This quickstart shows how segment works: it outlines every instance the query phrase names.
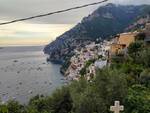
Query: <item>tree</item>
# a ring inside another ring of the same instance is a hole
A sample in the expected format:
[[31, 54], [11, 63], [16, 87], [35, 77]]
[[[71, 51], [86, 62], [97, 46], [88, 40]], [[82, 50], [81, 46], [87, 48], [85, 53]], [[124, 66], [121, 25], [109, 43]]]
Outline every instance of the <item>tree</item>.
[[56, 90], [54, 94], [52, 96], [52, 100], [50, 101], [52, 101], [50, 106], [52, 110], [52, 113], [69, 113], [72, 109], [72, 100], [69, 89], [66, 87], [61, 88], [63, 89]]
[[48, 102], [50, 97], [44, 97], [40, 95], [38, 95], [36, 96], [30, 100], [29, 105], [31, 107], [27, 108], [31, 111], [29, 112], [33, 113], [31, 112], [36, 113], [38, 112], [43, 113], [45, 111], [50, 110], [49, 107]]
[[38, 95], [32, 99], [31, 99], [28, 110], [29, 111], [32, 113], [69, 113], [71, 111], [72, 107], [72, 100], [69, 89], [68, 87], [62, 87], [61, 89], [57, 89], [52, 95], [53, 96], [46, 97], [40, 96]]
[[136, 60], [137, 57], [140, 50], [141, 51], [144, 47], [144, 42], [142, 41], [137, 41], [132, 43], [131, 43], [128, 48], [128, 52], [129, 56], [133, 58], [133, 60], [134, 58], [136, 62], [137, 58]]
[[[76, 92], [78, 97], [79, 98], [74, 98], [73, 97], [73, 102], [74, 100], [75, 99], [74, 110], [75, 113], [107, 113], [109, 112], [109, 108], [112, 103], [116, 100], [124, 101], [124, 96], [126, 95], [127, 85], [126, 81], [125, 76], [126, 75], [122, 74], [116, 70], [106, 69], [102, 69], [104, 70], [98, 70], [96, 76], [96, 78], [91, 81], [93, 82], [88, 83], [86, 87], [84, 87], [83, 91], [79, 92]], [[74, 88], [75, 90], [75, 87]]]
[[94, 86], [101, 96], [108, 104], [109, 102], [109, 104], [114, 102], [114, 100], [122, 100], [123, 102], [124, 97], [126, 94], [127, 86], [126, 75], [119, 71], [115, 70], [107, 69], [103, 69], [105, 70], [99, 70], [97, 73], [97, 77], [95, 81], [95, 86]]
[[98, 92], [94, 92], [96, 91], [92, 88], [95, 88], [90, 86], [88, 87], [87, 87], [85, 92], [80, 96], [80, 100], [79, 101], [78, 106], [74, 107], [77, 109], [75, 109], [75, 113], [101, 113], [99, 112], [104, 113], [108, 110], [106, 103], [104, 103], [105, 99], [104, 101], [100, 96]]
[[143, 64], [144, 67], [149, 68], [150, 68], [150, 48], [144, 48], [144, 50], [140, 52], [138, 58], [137, 56], [138, 61], [136, 61], [140, 64]]
[[0, 105], [0, 113], [8, 113], [8, 110], [7, 105]]
[[125, 113], [149, 113], [150, 111], [150, 97], [149, 99], [150, 95], [150, 89], [144, 87], [140, 85], [134, 85], [130, 88], [129, 88], [128, 92], [128, 96], [126, 97], [125, 106]]
[[142, 32], [136, 35], [136, 39], [140, 41], [141, 40], [142, 41], [146, 38], [146, 34]]
[[8, 102], [7, 105], [8, 113], [23, 113], [23, 109], [24, 107], [18, 103], [19, 102], [13, 101], [12, 100]]
[[145, 86], [150, 88], [150, 69], [147, 69], [143, 71], [140, 76], [140, 83], [145, 85]]
[[120, 66], [120, 71], [121, 69], [122, 73], [125, 73], [127, 77], [128, 85], [132, 85], [140, 82], [139, 81], [139, 80], [141, 72], [144, 70], [143, 67], [143, 66], [133, 63], [129, 62], [127, 62], [121, 65]]

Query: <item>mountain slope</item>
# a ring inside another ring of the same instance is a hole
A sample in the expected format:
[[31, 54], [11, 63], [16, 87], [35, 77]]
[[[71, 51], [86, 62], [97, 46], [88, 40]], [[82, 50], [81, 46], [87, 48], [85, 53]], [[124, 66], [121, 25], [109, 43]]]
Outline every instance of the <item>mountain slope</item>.
[[89, 40], [92, 40], [93, 41], [100, 37], [103, 39], [109, 38], [109, 37], [122, 32], [130, 25], [135, 21], [142, 16], [147, 15], [145, 14], [149, 13], [150, 6], [146, 5], [136, 6], [126, 6], [110, 4], [105, 5], [107, 6], [103, 6], [99, 8], [90, 15], [89, 16], [84, 18], [82, 21], [69, 31], [68, 31], [59, 37], [54, 41], [45, 47], [44, 51], [45, 53], [50, 55], [50, 61], [54, 61], [57, 60], [62, 61], [68, 58], [73, 54], [73, 50], [77, 47], [83, 46], [87, 44]]

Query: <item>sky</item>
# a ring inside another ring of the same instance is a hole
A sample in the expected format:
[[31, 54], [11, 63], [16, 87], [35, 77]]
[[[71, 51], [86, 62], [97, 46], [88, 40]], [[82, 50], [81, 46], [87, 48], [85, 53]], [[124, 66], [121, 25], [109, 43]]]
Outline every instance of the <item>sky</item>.
[[[90, 7], [72, 11], [60, 14], [50, 16], [31, 20], [12, 24], [8, 25], [0, 26], [0, 46], [7, 45], [43, 45], [47, 44], [52, 41], [56, 39], [55, 38], [71, 28], [76, 24], [81, 21], [82, 18], [88, 15], [94, 11], [100, 5], [95, 5], [97, 6], [92, 6]], [[0, 22], [3, 22], [8, 21], [13, 19], [22, 18], [35, 15], [46, 13], [54, 11], [68, 8], [76, 6], [94, 2], [101, 1], [102, 0], [0, 0]], [[150, 4], [150, 0], [110, 0], [111, 3], [122, 4]], [[105, 5], [106, 3], [102, 4]]]

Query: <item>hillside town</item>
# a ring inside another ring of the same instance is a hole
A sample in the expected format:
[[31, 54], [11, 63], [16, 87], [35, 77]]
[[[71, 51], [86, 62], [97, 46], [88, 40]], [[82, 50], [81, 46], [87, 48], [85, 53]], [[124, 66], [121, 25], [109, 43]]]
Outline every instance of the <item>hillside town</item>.
[[71, 61], [71, 64], [65, 74], [66, 74], [69, 80], [78, 80], [80, 77], [80, 72], [84, 67], [87, 62], [87, 61], [91, 60], [95, 60], [89, 65], [87, 72], [89, 72], [86, 74], [88, 74], [87, 78], [89, 81], [90, 75], [94, 75], [95, 73], [95, 69], [97, 68], [101, 68], [106, 65], [107, 65], [107, 61], [106, 56], [107, 58], [107, 52], [109, 49], [109, 43], [108, 41], [104, 41], [103, 43], [96, 44], [93, 42], [90, 44], [81, 49], [76, 49], [75, 51], [75, 55], [71, 58], [70, 63]]
[[[110, 64], [113, 57], [117, 55], [124, 55], [124, 57], [127, 53], [129, 45], [137, 40], [137, 35], [142, 34], [146, 35], [145, 36], [144, 40], [143, 38], [144, 43], [149, 45], [150, 41], [150, 23], [147, 23], [145, 28], [141, 29], [143, 30], [139, 32], [137, 31], [131, 32], [127, 32], [116, 35], [115, 37], [108, 41], [109, 40], [105, 40], [98, 43], [92, 42], [88, 45], [82, 48], [78, 48], [74, 50], [75, 55], [72, 57], [70, 61], [71, 63], [69, 67], [65, 73], [65, 76], [67, 76], [67, 79], [70, 80], [79, 80], [80, 77], [83, 76], [88, 80], [89, 80], [94, 77], [94, 76], [96, 73], [96, 69], [100, 69]], [[81, 73], [84, 71], [85, 71], [83, 74]], [[87, 76], [84, 76], [85, 75]]]

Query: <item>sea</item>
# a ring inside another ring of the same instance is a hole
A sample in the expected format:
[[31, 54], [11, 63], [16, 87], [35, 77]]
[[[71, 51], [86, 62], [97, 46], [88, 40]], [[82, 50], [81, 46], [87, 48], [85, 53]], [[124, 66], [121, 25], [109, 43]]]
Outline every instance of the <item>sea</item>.
[[51, 95], [54, 91], [67, 83], [67, 82], [63, 76], [60, 72], [60, 65], [54, 64], [51, 63], [46, 61], [46, 59], [48, 56], [43, 53], [43, 50], [44, 46], [15, 46], [17, 47], [11, 46], [13, 47], [4, 47], [0, 48], [0, 100], [4, 103], [8, 101], [9, 100], [15, 100], [21, 103], [21, 104], [25, 104], [28, 103], [31, 98], [39, 94], [39, 95], [43, 95], [47, 96]]

